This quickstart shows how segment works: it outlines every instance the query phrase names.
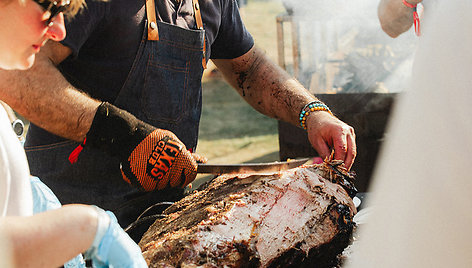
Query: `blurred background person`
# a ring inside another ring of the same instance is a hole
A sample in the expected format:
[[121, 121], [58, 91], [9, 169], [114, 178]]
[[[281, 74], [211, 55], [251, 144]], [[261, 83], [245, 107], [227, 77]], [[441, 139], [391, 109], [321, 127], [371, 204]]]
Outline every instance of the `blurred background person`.
[[[472, 187], [469, 156], [472, 151], [472, 107], [470, 103], [472, 96], [472, 53], [470, 49], [472, 42], [472, 36], [469, 32], [472, 26], [472, 0], [450, 0], [448, 1], [424, 1], [425, 8], [422, 20], [422, 31], [419, 42], [414, 65], [411, 89], [402, 95], [396, 107], [389, 129], [389, 134], [381, 155], [373, 184], [370, 190], [372, 194], [368, 203], [372, 208], [372, 213], [360, 231], [358, 245], [349, 268], [388, 267], [472, 267], [471, 245], [472, 232], [470, 228], [472, 221], [471, 210], [472, 196], [469, 191]], [[399, 7], [402, 1], [396, 0]]]

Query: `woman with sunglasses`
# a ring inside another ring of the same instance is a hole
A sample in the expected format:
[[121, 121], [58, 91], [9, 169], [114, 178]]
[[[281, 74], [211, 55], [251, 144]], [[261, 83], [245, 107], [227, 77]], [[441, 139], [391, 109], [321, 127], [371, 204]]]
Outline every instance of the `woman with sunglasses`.
[[[113, 214], [97, 207], [84, 205], [69, 205], [61, 207], [58, 200], [50, 190], [36, 178], [30, 176], [25, 153], [11, 127], [10, 122], [4, 109], [0, 108], [0, 240], [0, 256], [0, 267], [58, 267], [82, 252], [91, 260], [94, 266], [105, 267], [147, 267], [139, 248], [119, 226]], [[40, 0], [0, 0], [0, 68], [10, 70], [17, 69], [24, 70], [32, 66], [36, 54], [48, 40], [60, 41], [65, 37], [64, 14], [73, 16], [83, 6], [84, 0], [60, 0], [56, 1]], [[76, 264], [84, 268], [84, 262]], [[49, 210], [38, 214], [33, 213]]]
[[1, 37], [0, 42], [0, 67], [4, 69], [26, 69], [32, 66], [36, 54], [48, 39], [55, 40], [62, 40], [65, 36], [64, 18], [63, 11], [72, 14], [76, 12], [81, 7], [83, 0], [74, 0], [71, 2], [61, 1], [52, 3], [47, 0], [2, 0], [0, 3], [0, 10], [1, 14], [0, 19], [0, 33]]

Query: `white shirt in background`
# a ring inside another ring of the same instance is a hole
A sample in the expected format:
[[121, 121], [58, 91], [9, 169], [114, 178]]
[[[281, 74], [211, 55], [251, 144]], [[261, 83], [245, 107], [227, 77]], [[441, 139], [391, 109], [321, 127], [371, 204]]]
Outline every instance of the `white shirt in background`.
[[413, 70], [412, 88], [401, 97], [395, 109], [371, 189], [372, 194], [368, 203], [374, 210], [360, 230], [359, 247], [353, 253], [353, 261], [347, 268], [415, 268], [472, 267], [472, 175], [471, 171], [472, 135], [472, 0], [437, 1], [435, 5], [427, 5], [422, 23], [422, 31]]
[[33, 205], [30, 181], [30, 173], [25, 153], [23, 147], [12, 129], [10, 121], [4, 108], [0, 105], [0, 214], [2, 217], [7, 216], [27, 216], [33, 214]]

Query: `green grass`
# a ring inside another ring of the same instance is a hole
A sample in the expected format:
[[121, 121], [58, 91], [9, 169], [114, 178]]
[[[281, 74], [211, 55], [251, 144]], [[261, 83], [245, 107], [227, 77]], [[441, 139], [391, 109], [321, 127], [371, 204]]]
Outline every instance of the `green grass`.
[[[267, 117], [257, 112], [243, 100], [235, 90], [219, 77], [210, 79], [207, 71], [203, 85], [203, 108], [197, 152], [207, 157], [210, 163], [232, 163], [277, 161], [279, 156], [277, 121]], [[275, 16], [283, 12], [283, 7], [280, 1], [256, 1], [252, 0], [241, 10], [242, 16], [246, 26], [253, 36], [258, 46], [263, 48], [271, 59], [277, 61], [276, 27]]]
[[276, 121], [263, 115], [256, 111], [242, 99], [238, 93], [224, 81], [220, 80], [215, 80], [204, 83], [203, 101], [204, 105], [202, 113], [202, 120], [200, 130], [200, 140], [212, 140], [222, 138], [227, 138], [227, 139], [244, 137], [248, 136], [251, 137], [270, 134], [277, 134], [276, 127]]
[[249, 0], [247, 5], [242, 8], [242, 16], [246, 27], [252, 35], [257, 45], [264, 50], [271, 59], [277, 62], [277, 43], [276, 20], [276, 16], [286, 11], [280, 1], [261, 1]]
[[213, 162], [226, 163], [236, 163], [249, 161], [253, 158], [259, 158], [264, 155], [271, 154], [278, 151], [277, 121], [259, 113], [250, 106], [241, 98], [237, 92], [224, 81], [218, 79], [210, 81], [204, 83], [202, 119], [200, 125], [200, 136], [197, 152], [204, 155]]

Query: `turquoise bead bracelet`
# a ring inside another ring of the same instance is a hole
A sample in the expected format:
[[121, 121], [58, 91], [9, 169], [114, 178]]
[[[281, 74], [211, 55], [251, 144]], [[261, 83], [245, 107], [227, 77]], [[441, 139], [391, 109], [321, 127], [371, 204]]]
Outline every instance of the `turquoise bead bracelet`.
[[306, 130], [307, 129], [306, 124], [306, 120], [308, 116], [311, 112], [320, 111], [326, 111], [330, 113], [332, 116], [332, 113], [327, 105], [320, 101], [314, 101], [305, 105], [301, 111], [299, 117], [301, 127]]

